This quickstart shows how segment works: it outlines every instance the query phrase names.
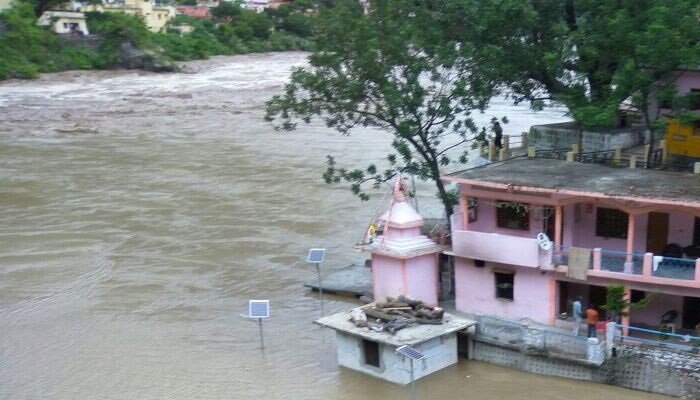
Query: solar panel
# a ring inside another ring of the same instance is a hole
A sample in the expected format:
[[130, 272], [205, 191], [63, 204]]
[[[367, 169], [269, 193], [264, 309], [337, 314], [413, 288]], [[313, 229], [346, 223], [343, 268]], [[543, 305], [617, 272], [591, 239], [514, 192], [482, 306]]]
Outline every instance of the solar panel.
[[249, 313], [248, 318], [269, 318], [270, 314], [269, 305], [269, 300], [249, 300]]
[[422, 359], [426, 357], [421, 353], [415, 349], [407, 345], [405, 345], [398, 348], [397, 348], [396, 352], [402, 354], [402, 355], [415, 361], [421, 360]]
[[310, 249], [308, 255], [307, 262], [312, 263], [322, 263], [324, 259], [326, 249]]

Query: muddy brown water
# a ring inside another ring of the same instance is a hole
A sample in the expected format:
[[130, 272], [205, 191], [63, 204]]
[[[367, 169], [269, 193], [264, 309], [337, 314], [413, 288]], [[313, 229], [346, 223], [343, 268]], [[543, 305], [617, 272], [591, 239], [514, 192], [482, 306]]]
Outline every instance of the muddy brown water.
[[[326, 271], [364, 260], [351, 250], [378, 206], [380, 196], [365, 204], [355, 199], [345, 187], [326, 186], [321, 179], [326, 154], [337, 154], [340, 162], [354, 166], [385, 155], [389, 138], [369, 129], [344, 137], [316, 123], [291, 134], [277, 133], [262, 118], [264, 101], [280, 90], [292, 67], [305, 64], [303, 52], [214, 58], [189, 65], [198, 73], [160, 75], [133, 71], [69, 72], [47, 75], [35, 81], [11, 81], [0, 84], [0, 399], [406, 399], [409, 390], [336, 366], [333, 333], [311, 323], [319, 314], [319, 300], [301, 286], [315, 274], [304, 260], [308, 247], [327, 247]], [[658, 398], [647, 394], [601, 385], [533, 375], [481, 363], [466, 361], [418, 381], [418, 398], [523, 399]], [[484, 123], [493, 115], [507, 114], [511, 120], [505, 131], [520, 132], [533, 123], [563, 120], [561, 109], [536, 114], [497, 100], [489, 113], [476, 116]], [[265, 322], [266, 351], [259, 351], [256, 325], [242, 318], [249, 298], [270, 298], [273, 318]], [[428, 185], [419, 184], [421, 213], [440, 215]], [[346, 298], [330, 297], [327, 312], [337, 312], [355, 304]]]

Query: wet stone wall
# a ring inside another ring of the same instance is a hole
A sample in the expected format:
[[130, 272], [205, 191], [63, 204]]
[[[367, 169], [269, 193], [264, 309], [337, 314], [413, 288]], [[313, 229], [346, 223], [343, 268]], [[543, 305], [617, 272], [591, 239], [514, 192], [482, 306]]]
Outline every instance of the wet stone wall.
[[695, 400], [700, 400], [700, 355], [696, 352], [680, 351], [654, 347], [617, 344], [617, 356], [610, 359], [603, 365], [594, 378], [596, 381], [634, 389], [680, 397]]

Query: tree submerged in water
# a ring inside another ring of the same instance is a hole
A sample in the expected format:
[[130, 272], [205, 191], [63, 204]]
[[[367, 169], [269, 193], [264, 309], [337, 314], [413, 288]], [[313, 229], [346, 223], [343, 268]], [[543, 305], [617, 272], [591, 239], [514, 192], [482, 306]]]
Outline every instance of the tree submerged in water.
[[446, 37], [444, 30], [435, 23], [441, 18], [440, 9], [432, 9], [430, 1], [404, 2], [379, 0], [370, 2], [369, 12], [365, 14], [357, 1], [345, 1], [320, 16], [316, 30], [317, 48], [309, 59], [309, 66], [294, 70], [283, 95], [275, 96], [267, 105], [267, 119], [276, 122], [279, 129], [295, 130], [298, 121], [308, 122], [319, 119], [343, 134], [349, 134], [353, 128], [369, 127], [378, 128], [393, 136], [392, 153], [387, 155], [384, 170], [373, 163], [363, 169], [339, 168], [334, 157], [328, 155], [328, 167], [323, 177], [327, 183], [350, 182], [352, 191], [362, 199], [367, 200], [366, 184], [377, 188], [399, 173], [407, 173], [434, 182], [448, 220], [457, 197], [440, 181], [441, 168], [454, 163], [467, 163], [467, 149], [486, 133], [478, 129], [471, 117], [471, 113], [485, 109], [494, 89], [490, 82], [477, 79], [470, 71], [467, 49]]

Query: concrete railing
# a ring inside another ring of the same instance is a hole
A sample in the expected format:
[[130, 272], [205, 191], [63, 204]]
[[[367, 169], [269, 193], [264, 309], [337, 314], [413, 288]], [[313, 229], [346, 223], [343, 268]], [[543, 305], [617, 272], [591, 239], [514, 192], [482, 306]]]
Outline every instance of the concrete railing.
[[533, 267], [544, 266], [548, 268], [551, 264], [551, 253], [545, 253], [540, 250], [538, 242], [535, 238], [527, 238], [494, 233], [488, 233], [472, 231], [456, 230], [452, 236], [452, 251], [456, 256], [492, 262], [522, 266]]
[[634, 275], [646, 280], [653, 281], [674, 279], [673, 280], [691, 281], [700, 284], [700, 258], [696, 259], [680, 258], [658, 256], [651, 253], [627, 253], [595, 248], [593, 251], [593, 257], [592, 270], [596, 271], [611, 272], [629, 275]]
[[584, 361], [600, 366], [606, 359], [606, 345], [604, 340], [573, 335], [572, 333], [537, 325], [531, 325], [523, 322], [510, 320], [488, 315], [476, 314], [475, 319], [478, 323], [476, 334], [476, 339], [496, 344], [501, 344], [511, 348], [518, 349], [522, 352], [553, 356], [564, 359]]

